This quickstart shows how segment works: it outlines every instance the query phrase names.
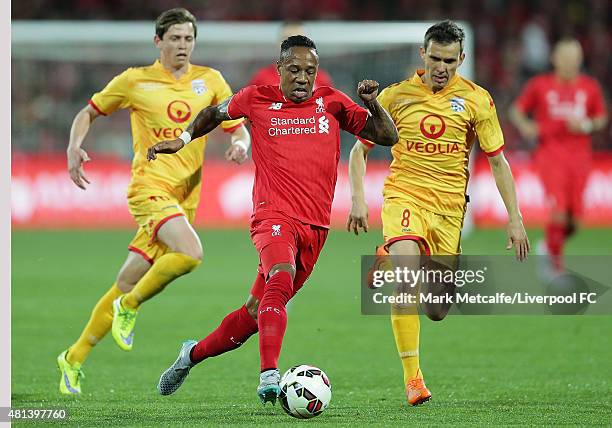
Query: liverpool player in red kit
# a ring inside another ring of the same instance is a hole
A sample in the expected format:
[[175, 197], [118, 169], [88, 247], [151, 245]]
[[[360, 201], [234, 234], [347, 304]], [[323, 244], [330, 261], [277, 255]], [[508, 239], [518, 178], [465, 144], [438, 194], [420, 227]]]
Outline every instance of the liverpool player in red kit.
[[[582, 58], [582, 51], [578, 41], [569, 39], [557, 42], [552, 57], [554, 72], [537, 76], [529, 81], [512, 108], [511, 119], [526, 140], [538, 139], [539, 144], [533, 156], [541, 177], [550, 209], [550, 217], [545, 230], [546, 237], [545, 246], [539, 250], [550, 256], [552, 270], [546, 269], [545, 276], [550, 277], [563, 271], [562, 253], [565, 240], [575, 231], [576, 226], [575, 221], [582, 211], [582, 196], [589, 170], [592, 153], [590, 135], [604, 127], [607, 121], [605, 105], [601, 89], [595, 80], [580, 73]], [[528, 118], [529, 113], [534, 120]]]
[[261, 364], [260, 382], [257, 392], [262, 402], [275, 402], [279, 392], [280, 376], [277, 365], [287, 321], [285, 306], [302, 286], [311, 273], [327, 237], [340, 151], [340, 129], [382, 145], [393, 145], [398, 139], [397, 130], [390, 117], [377, 101], [378, 83], [368, 80], [360, 82], [357, 90], [367, 109], [362, 108], [341, 92], [327, 86], [312, 91], [318, 68], [318, 59], [315, 44], [305, 36], [292, 36], [283, 41], [277, 67], [281, 77], [280, 86], [248, 86], [219, 105], [203, 109], [178, 140], [160, 142], [149, 149], [148, 158], [153, 161], [159, 153], [175, 153], [192, 139], [205, 135], [225, 120], [247, 117], [252, 122], [253, 156], [255, 168], [251, 238], [260, 256], [259, 272], [245, 305], [226, 316], [218, 328], [198, 343], [191, 341], [184, 342], [176, 361], [160, 378], [158, 389], [162, 395], [171, 394], [180, 386], [192, 367], [203, 360], [237, 348], [258, 330]]

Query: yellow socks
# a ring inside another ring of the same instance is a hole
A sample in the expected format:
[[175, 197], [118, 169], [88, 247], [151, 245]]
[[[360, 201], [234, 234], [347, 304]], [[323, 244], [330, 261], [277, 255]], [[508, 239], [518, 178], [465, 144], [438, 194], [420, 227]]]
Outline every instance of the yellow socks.
[[126, 309], [137, 309], [140, 304], [154, 296], [163, 290], [168, 283], [177, 278], [185, 274], [190, 272], [199, 265], [201, 261], [181, 253], [168, 253], [159, 258], [155, 262], [145, 275], [140, 279], [132, 290], [124, 296], [121, 302], [122, 306]]
[[[200, 264], [200, 261], [180, 253], [168, 253], [159, 258], [135, 286], [131, 292], [126, 294], [122, 302], [123, 306], [130, 309], [136, 309], [140, 304], [162, 291], [165, 286], [174, 279], [191, 271]], [[123, 293], [115, 283], [99, 300], [93, 310], [90, 318], [77, 341], [70, 347], [66, 359], [70, 364], [83, 363], [92, 349], [111, 329], [113, 317], [113, 301]]]
[[410, 379], [421, 376], [419, 364], [419, 341], [420, 323], [418, 314], [408, 315], [400, 315], [392, 314], [391, 319], [392, 327], [397, 349], [402, 362], [404, 374], [404, 384], [407, 384]]
[[97, 303], [86, 326], [82, 332], [79, 338], [69, 349], [66, 359], [71, 364], [84, 362], [91, 350], [106, 334], [111, 328], [113, 317], [113, 311], [112, 304], [114, 300], [122, 294], [122, 293], [115, 283]]

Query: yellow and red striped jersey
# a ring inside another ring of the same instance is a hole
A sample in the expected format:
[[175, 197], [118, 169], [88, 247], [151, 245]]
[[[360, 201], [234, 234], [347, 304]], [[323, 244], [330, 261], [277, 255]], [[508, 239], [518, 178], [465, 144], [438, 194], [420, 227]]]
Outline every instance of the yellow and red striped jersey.
[[[218, 70], [207, 67], [189, 64], [187, 72], [178, 79], [158, 61], [149, 66], [130, 68], [113, 78], [103, 90], [93, 95], [89, 103], [101, 114], [108, 115], [119, 109], [129, 109], [132, 132], [134, 157], [132, 163], [132, 176], [128, 191], [128, 197], [140, 189], [158, 188], [176, 196], [186, 209], [195, 209], [198, 203], [201, 183], [201, 170], [207, 137], [196, 139], [176, 154], [171, 156], [159, 156], [154, 165], [146, 160], [147, 149], [159, 141], [177, 138], [195, 117], [200, 110], [210, 105], [218, 104], [232, 95], [232, 91]], [[242, 124], [243, 120], [224, 121], [221, 126], [229, 133]]]
[[[412, 78], [389, 86], [379, 94], [378, 101], [390, 114], [399, 131], [400, 141], [391, 148], [393, 159], [390, 168], [390, 173], [385, 182], [383, 192], [385, 199], [406, 198], [431, 211], [444, 215], [463, 216], [465, 204], [465, 194], [469, 175], [468, 168], [469, 153], [475, 136], [477, 135], [481, 149], [488, 155], [495, 155], [503, 149], [504, 142], [494, 103], [488, 92], [474, 83], [456, 74], [443, 89], [434, 94], [422, 80], [423, 70], [418, 70]], [[373, 143], [363, 141], [369, 145]]]

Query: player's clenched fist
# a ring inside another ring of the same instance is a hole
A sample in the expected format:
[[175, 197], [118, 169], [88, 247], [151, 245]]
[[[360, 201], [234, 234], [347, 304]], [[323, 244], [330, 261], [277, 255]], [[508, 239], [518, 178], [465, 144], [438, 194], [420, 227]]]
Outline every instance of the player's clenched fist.
[[369, 80], [363, 80], [358, 84], [357, 91], [360, 98], [365, 102], [369, 102], [375, 100], [378, 94], [379, 83], [377, 81]]
[[169, 154], [175, 153], [181, 149], [185, 144], [180, 138], [175, 140], [159, 142], [148, 149], [147, 156], [148, 161], [155, 160], [157, 153]]

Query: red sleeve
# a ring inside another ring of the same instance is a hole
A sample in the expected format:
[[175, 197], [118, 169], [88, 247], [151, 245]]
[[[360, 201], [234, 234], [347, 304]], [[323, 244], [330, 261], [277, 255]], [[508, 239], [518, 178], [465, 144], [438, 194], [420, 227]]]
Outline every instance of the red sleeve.
[[342, 129], [355, 135], [358, 135], [362, 130], [369, 116], [369, 111], [360, 106], [353, 101], [346, 95], [340, 91], [334, 89], [334, 99], [341, 107], [337, 109], [333, 109], [333, 114], [338, 121]]
[[535, 108], [537, 103], [537, 98], [539, 90], [538, 80], [534, 79], [529, 80], [521, 93], [515, 103], [516, 107], [523, 113], [528, 113], [532, 112]]
[[604, 97], [600, 86], [597, 81], [593, 80], [591, 93], [587, 102], [587, 114], [589, 118], [594, 118], [604, 116], [606, 113], [606, 109]]
[[333, 87], [333, 82], [329, 74], [324, 70], [319, 68], [316, 79], [316, 85], [319, 87], [326, 86]]
[[228, 115], [233, 119], [237, 119], [243, 117], [249, 117], [250, 113], [251, 99], [253, 94], [257, 87], [252, 85], [245, 87], [232, 96], [228, 106]]

